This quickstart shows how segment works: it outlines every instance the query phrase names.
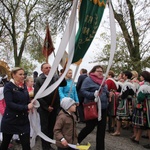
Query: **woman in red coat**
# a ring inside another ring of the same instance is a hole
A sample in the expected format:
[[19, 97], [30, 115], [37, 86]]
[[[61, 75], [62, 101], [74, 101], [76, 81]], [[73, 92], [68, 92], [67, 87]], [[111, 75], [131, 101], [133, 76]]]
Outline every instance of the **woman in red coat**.
[[116, 115], [117, 101], [117, 97], [116, 92], [118, 87], [117, 83], [114, 79], [115, 74], [114, 73], [113, 71], [109, 71], [107, 81], [106, 79], [107, 88], [108, 86], [108, 91], [112, 91], [113, 93], [112, 97], [109, 98], [108, 113], [108, 132], [114, 132], [115, 120]]

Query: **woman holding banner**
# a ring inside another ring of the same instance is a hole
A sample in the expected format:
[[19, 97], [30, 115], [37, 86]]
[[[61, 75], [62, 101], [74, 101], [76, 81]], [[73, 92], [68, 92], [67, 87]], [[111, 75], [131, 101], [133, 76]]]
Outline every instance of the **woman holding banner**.
[[[81, 92], [84, 98], [84, 103], [88, 103], [89, 102], [94, 101], [95, 97], [99, 96], [101, 103], [101, 119], [99, 122], [98, 119], [94, 119], [86, 121], [86, 125], [80, 132], [78, 136], [78, 142], [81, 143], [84, 138], [93, 131], [95, 127], [97, 127], [96, 136], [96, 150], [104, 150], [105, 148], [104, 140], [105, 138], [106, 120], [107, 114], [107, 108], [108, 104], [109, 92], [105, 83], [105, 81], [102, 86], [100, 85], [102, 84], [103, 78], [103, 67], [99, 66], [101, 65], [97, 65], [92, 68], [93, 69], [89, 72], [89, 76], [84, 80], [82, 85], [81, 88]], [[100, 87], [101, 86], [101, 89], [100, 93], [97, 91]]]

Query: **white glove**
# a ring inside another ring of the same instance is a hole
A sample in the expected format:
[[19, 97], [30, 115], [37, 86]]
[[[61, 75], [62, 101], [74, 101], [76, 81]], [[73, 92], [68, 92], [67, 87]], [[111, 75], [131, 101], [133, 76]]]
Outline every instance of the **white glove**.
[[95, 98], [97, 98], [99, 95], [99, 91], [97, 89], [94, 93]]

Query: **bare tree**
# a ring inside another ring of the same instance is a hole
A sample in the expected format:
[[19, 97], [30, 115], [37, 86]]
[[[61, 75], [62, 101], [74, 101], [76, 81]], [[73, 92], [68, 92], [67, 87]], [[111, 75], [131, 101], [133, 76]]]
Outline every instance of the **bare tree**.
[[141, 70], [143, 67], [147, 67], [149, 65], [146, 65], [148, 59], [149, 60], [150, 60], [150, 56], [146, 55], [150, 52], [150, 42], [148, 34], [149, 34], [150, 24], [150, 16], [148, 15], [150, 10], [150, 2], [146, 0], [141, 1], [135, 0], [128, 0], [120, 1], [118, 0], [117, 5], [115, 1], [115, 3], [113, 3], [113, 9], [115, 18], [117, 21], [121, 29], [129, 54], [129, 56], [132, 62], [132, 68], [135, 69]]
[[[7, 49], [8, 52], [12, 48], [12, 50], [14, 58], [15, 66], [20, 66], [21, 64], [21, 60], [23, 56], [23, 53], [28, 55], [28, 57], [32, 57], [37, 60], [41, 62], [44, 58], [41, 54], [41, 48], [45, 34], [45, 25], [47, 21], [49, 22], [51, 30], [52, 35], [56, 35], [58, 31], [62, 31], [65, 25], [67, 18], [68, 11], [69, 11], [72, 5], [72, 1], [63, 1], [59, 0], [55, 1], [51, 0], [10, 0], [4, 1], [6, 0], [0, 0], [0, 26], [1, 24], [0, 33], [0, 39], [1, 47], [3, 44], [3, 49]], [[5, 37], [5, 43], [7, 40], [7, 44], [5, 46], [3, 38], [4, 39]], [[8, 45], [10, 45], [10, 49], [8, 49]]]
[[[112, 1], [113, 10], [116, 21], [117, 35], [117, 45], [112, 67], [113, 70], [119, 73], [122, 70], [135, 70], [140, 71], [150, 66], [150, 55], [149, 57], [150, 49], [150, 40], [149, 36], [150, 28], [150, 19], [149, 14], [150, 6], [150, 2], [145, 0], [144, 1], [132, 0], [125, 0], [121, 1], [117, 0], [119, 1]], [[101, 34], [99, 39], [103, 40], [104, 45], [105, 45], [102, 51], [103, 52], [99, 54], [95, 57], [98, 62], [103, 62], [106, 66], [109, 58], [110, 42], [110, 34], [109, 36], [107, 30], [109, 25], [105, 22], [103, 25], [105, 29]]]

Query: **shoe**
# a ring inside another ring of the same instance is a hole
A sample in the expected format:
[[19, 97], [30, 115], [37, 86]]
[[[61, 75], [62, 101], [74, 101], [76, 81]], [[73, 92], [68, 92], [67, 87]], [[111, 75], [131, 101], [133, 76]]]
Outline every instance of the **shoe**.
[[132, 142], [138, 144], [139, 144], [139, 141], [135, 140], [135, 138], [131, 139]]
[[110, 133], [110, 130], [108, 129], [107, 128], [106, 132]]
[[148, 139], [150, 138], [146, 135], [142, 135], [141, 137], [147, 139]]
[[55, 150], [55, 149], [51, 147], [49, 150]]
[[18, 144], [20, 144], [20, 140], [18, 139], [17, 139], [14, 141]]
[[13, 150], [14, 148], [13, 144], [10, 143], [8, 147], [8, 150]]
[[131, 140], [135, 139], [135, 136], [131, 136], [130, 138]]
[[109, 133], [114, 133], [114, 128], [112, 126], [111, 129], [109, 129], [105, 130]]
[[8, 147], [9, 148], [13, 148], [13, 144], [10, 143]]
[[120, 136], [120, 133], [113, 133], [110, 135], [115, 136]]
[[129, 130], [129, 126], [123, 126], [122, 129], [127, 130]]
[[115, 131], [114, 127], [111, 127], [111, 132], [114, 132]]
[[144, 148], [149, 149], [150, 149], [150, 144], [146, 144], [148, 145], [143, 145]]

